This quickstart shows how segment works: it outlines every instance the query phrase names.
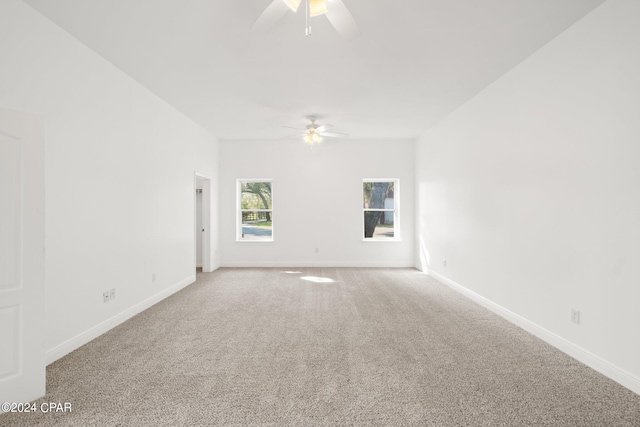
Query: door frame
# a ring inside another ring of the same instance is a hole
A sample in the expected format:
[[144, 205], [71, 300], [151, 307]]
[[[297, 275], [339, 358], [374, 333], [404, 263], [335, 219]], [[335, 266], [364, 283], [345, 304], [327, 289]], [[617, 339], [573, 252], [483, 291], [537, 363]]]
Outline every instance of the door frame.
[[193, 204], [194, 208], [193, 224], [194, 234], [194, 247], [193, 258], [194, 272], [197, 268], [196, 248], [197, 240], [196, 233], [200, 232], [196, 228], [196, 219], [197, 211], [196, 190], [200, 182], [202, 189], [202, 226], [205, 230], [202, 234], [202, 272], [213, 272], [213, 265], [211, 253], [212, 227], [211, 191], [212, 181], [210, 175], [199, 172], [194, 172]]

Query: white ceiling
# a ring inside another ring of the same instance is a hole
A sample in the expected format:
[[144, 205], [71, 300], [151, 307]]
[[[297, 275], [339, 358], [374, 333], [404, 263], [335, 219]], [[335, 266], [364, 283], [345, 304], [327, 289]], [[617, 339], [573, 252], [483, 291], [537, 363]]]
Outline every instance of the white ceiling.
[[26, 0], [29, 4], [220, 139], [276, 139], [294, 132], [282, 126], [304, 127], [306, 115], [314, 114], [334, 125], [334, 131], [348, 133], [355, 139], [414, 139], [605, 0], [343, 0], [359, 24], [362, 35], [353, 41], [342, 40], [323, 16], [312, 19], [313, 33], [309, 38], [304, 36], [304, 14], [290, 12], [271, 30], [262, 34], [251, 33], [252, 24], [272, 0]]

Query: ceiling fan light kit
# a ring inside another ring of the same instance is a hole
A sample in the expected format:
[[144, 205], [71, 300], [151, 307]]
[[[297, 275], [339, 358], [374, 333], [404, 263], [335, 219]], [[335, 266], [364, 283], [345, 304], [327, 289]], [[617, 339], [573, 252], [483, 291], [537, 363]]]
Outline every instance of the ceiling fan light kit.
[[[315, 123], [317, 116], [308, 116], [307, 119], [311, 122], [305, 129], [291, 128], [297, 130], [304, 132], [304, 133], [290, 137], [284, 137], [285, 139], [302, 137], [304, 142], [310, 145], [318, 144], [322, 142], [325, 137], [339, 138], [348, 137], [349, 134], [332, 132], [328, 132], [328, 129], [333, 126], [330, 124], [319, 125]], [[284, 127], [290, 128], [288, 125]]]
[[309, 15], [312, 17], [318, 16], [324, 14], [328, 12], [328, 9], [326, 0], [309, 0]]
[[[313, 17], [318, 16], [324, 14], [328, 11], [327, 0], [308, 0], [309, 12], [309, 16]], [[282, 0], [293, 12], [297, 12], [297, 10], [300, 6], [301, 0]]]
[[297, 12], [297, 10], [301, 2], [301, 0], [282, 0], [293, 12]]
[[317, 132], [313, 131], [309, 131], [308, 133], [304, 135], [303, 140], [307, 143], [311, 145], [315, 143], [321, 143], [323, 139]]
[[[356, 22], [342, 0], [304, 0], [305, 4], [305, 12], [306, 22], [305, 33], [308, 37], [311, 33], [310, 18], [325, 15], [330, 23], [342, 37], [348, 40], [354, 39], [360, 35], [360, 31]], [[302, 0], [273, 0], [256, 21], [253, 26], [253, 31], [264, 31], [272, 26], [285, 15], [288, 10], [297, 12]]]

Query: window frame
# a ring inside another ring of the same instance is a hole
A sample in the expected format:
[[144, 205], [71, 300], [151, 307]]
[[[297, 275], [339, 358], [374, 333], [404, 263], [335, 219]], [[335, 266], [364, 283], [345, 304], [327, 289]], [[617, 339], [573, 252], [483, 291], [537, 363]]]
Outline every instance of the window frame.
[[[265, 243], [270, 243], [274, 242], [274, 231], [275, 229], [273, 220], [274, 202], [274, 186], [273, 179], [269, 178], [258, 178], [254, 179], [236, 179], [236, 242], [241, 243], [256, 243], [260, 244]], [[242, 218], [244, 212], [270, 212], [272, 224], [271, 227], [271, 237], [268, 239], [246, 239], [242, 237], [242, 227], [243, 223]], [[242, 209], [242, 185], [246, 183], [270, 183], [271, 191], [271, 209]]]
[[[396, 242], [401, 241], [400, 226], [400, 178], [366, 178], [362, 180], [361, 187], [361, 203], [362, 207], [361, 216], [361, 222], [362, 242]], [[364, 184], [368, 182], [386, 182], [393, 183], [394, 187], [394, 208], [390, 209], [386, 208], [364, 208]], [[366, 211], [393, 212], [394, 237], [390, 238], [386, 237], [365, 237], [365, 225], [364, 220]]]

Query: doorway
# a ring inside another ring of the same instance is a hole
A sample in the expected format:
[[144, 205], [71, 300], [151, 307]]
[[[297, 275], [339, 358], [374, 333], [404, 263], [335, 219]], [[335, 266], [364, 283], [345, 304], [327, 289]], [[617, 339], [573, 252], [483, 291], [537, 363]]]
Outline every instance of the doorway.
[[212, 222], [211, 215], [211, 177], [196, 171], [194, 181], [194, 270], [201, 268], [203, 272], [209, 272], [213, 271], [213, 265], [211, 253], [211, 236], [212, 232], [211, 227]]
[[196, 219], [195, 223], [196, 237], [195, 235], [196, 243], [196, 268], [202, 268], [203, 250], [203, 234], [205, 230], [202, 225], [202, 188], [196, 188]]

